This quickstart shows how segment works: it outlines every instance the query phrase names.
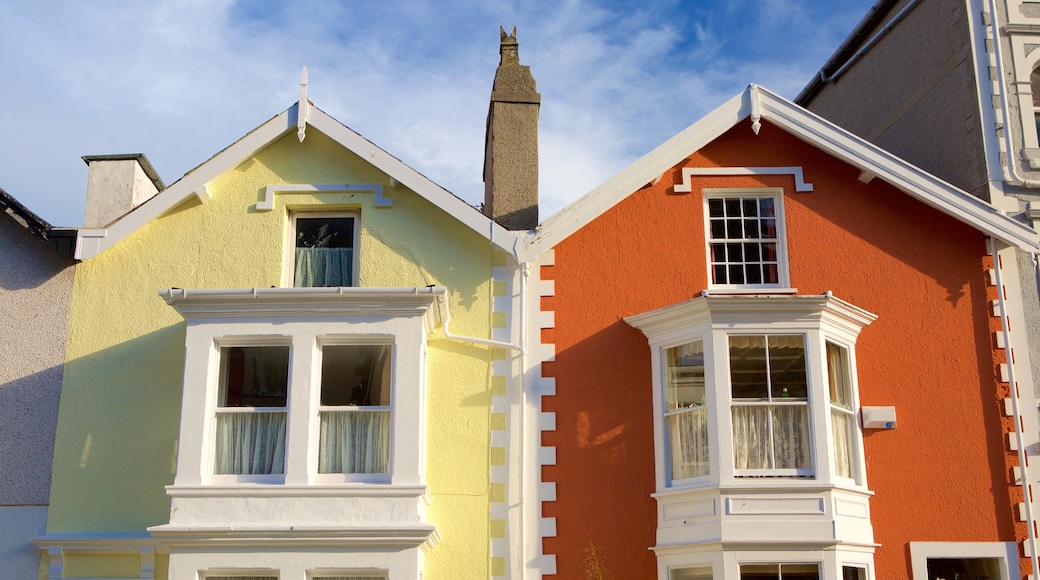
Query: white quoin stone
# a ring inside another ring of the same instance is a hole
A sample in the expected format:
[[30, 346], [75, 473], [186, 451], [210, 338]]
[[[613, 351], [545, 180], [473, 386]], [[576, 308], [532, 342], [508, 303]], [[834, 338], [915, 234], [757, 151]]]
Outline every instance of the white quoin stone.
[[84, 219], [84, 228], [103, 228], [154, 196], [165, 187], [148, 161], [143, 154], [120, 155], [84, 156], [83, 160], [88, 164], [88, 179], [86, 205]]

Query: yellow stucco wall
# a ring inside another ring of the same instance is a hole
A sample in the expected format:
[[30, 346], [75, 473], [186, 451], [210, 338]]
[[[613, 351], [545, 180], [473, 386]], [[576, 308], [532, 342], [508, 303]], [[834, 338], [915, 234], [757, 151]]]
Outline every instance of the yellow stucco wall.
[[[289, 209], [315, 207], [360, 211], [359, 284], [370, 287], [409, 287], [439, 284], [449, 288], [453, 332], [488, 338], [490, 325], [492, 248], [486, 240], [404, 186], [390, 187], [390, 177], [312, 128], [301, 145], [292, 133], [206, 185], [212, 198], [205, 205], [191, 200], [78, 267], [74, 283], [66, 366], [56, 440], [48, 532], [144, 532], [146, 527], [168, 522], [170, 505], [164, 489], [174, 478], [184, 359], [184, 321], [155, 292], [167, 288], [232, 288], [281, 286]], [[430, 337], [427, 416], [427, 481], [432, 497], [428, 520], [437, 527], [443, 540], [426, 555], [426, 579], [487, 577], [488, 536], [489, 390], [492, 352], [487, 348], [445, 340], [439, 330]], [[255, 212], [265, 186], [277, 183], [382, 183], [393, 207], [373, 208], [373, 193], [277, 194], [274, 212]]]

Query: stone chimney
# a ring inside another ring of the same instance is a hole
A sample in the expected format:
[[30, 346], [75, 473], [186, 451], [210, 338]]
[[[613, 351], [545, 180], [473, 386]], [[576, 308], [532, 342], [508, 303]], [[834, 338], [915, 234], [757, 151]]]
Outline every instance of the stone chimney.
[[484, 176], [485, 188], [484, 213], [509, 230], [533, 230], [538, 223], [538, 124], [540, 97], [529, 66], [520, 66], [515, 26], [510, 36], [501, 28], [500, 63], [495, 75], [486, 128]]
[[84, 224], [84, 228], [103, 228], [163, 190], [165, 186], [147, 159], [143, 154], [127, 154], [123, 155], [102, 155], [81, 157], [88, 164], [88, 182]]

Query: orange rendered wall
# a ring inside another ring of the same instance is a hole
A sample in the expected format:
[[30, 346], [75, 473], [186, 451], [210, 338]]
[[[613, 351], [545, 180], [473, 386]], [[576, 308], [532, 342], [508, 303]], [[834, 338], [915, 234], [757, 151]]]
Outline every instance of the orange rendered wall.
[[856, 180], [860, 172], [766, 123], [757, 137], [745, 121], [678, 166], [801, 166], [814, 192], [795, 193], [791, 176], [695, 177], [692, 194], [674, 194], [672, 186], [681, 181], [677, 166], [656, 184], [644, 187], [555, 247], [555, 265], [542, 268], [542, 278], [555, 280], [555, 297], [543, 299], [543, 310], [555, 310], [555, 328], [543, 331], [542, 341], [556, 344], [555, 362], [543, 364], [543, 375], [556, 378], [556, 396], [543, 398], [544, 410], [556, 413], [557, 431], [544, 433], [542, 444], [556, 447], [557, 465], [543, 467], [543, 480], [556, 482], [557, 501], [543, 504], [543, 517], [556, 517], [557, 536], [544, 540], [544, 552], [556, 555], [558, 578], [655, 578], [655, 512], [650, 352], [645, 337], [621, 319], [695, 297], [707, 284], [701, 187], [784, 187], [791, 284], [803, 295], [827, 292], [879, 315], [862, 333], [856, 346], [861, 404], [896, 406], [898, 421], [895, 431], [865, 432], [864, 443], [876, 543], [876, 578], [910, 578], [909, 541], [1012, 541], [1025, 530], [1016, 528], [1010, 506], [1021, 497], [1011, 497], [1001, 412], [1006, 390], [996, 383], [986, 275], [985, 236], [876, 179], [867, 185]]

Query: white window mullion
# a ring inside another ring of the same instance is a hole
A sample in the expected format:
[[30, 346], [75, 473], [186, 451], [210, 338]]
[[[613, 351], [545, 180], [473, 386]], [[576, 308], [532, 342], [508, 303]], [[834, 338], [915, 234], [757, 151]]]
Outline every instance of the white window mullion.
[[301, 334], [294, 337], [292, 356], [290, 363], [290, 382], [288, 398], [289, 413], [287, 418], [286, 457], [286, 467], [285, 484], [304, 485], [310, 483], [314, 472], [313, 459], [308, 451], [310, 446], [312, 418], [312, 390], [315, 360], [317, 353], [316, 341], [313, 334]]
[[833, 482], [833, 442], [830, 435], [832, 431], [829, 400], [826, 391], [828, 384], [826, 373], [826, 339], [824, 333], [815, 329], [807, 332], [806, 354], [807, 372], [807, 380], [810, 386], [808, 393], [810, 409], [810, 452], [813, 459], [814, 471], [817, 480], [824, 482]]
[[728, 338], [725, 332], [711, 332], [705, 340], [705, 368], [706, 383], [714, 388], [707, 388], [707, 400], [710, 411], [714, 416], [709, 416], [709, 428], [718, 441], [710, 450], [716, 457], [718, 469], [713, 472], [713, 481], [716, 477], [722, 483], [734, 482], [734, 450], [733, 422], [731, 408], [732, 399], [731, 394], [730, 368], [728, 354]]

